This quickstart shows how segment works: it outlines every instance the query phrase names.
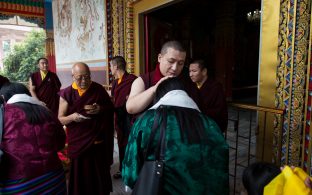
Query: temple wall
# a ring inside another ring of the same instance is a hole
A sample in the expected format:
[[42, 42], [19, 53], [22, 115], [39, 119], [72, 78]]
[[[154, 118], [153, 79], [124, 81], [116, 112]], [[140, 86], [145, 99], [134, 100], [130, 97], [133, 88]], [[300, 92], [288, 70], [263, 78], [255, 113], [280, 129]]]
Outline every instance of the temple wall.
[[65, 87], [71, 84], [71, 67], [76, 62], [84, 62], [88, 64], [91, 70], [91, 76], [93, 80], [101, 84], [108, 84], [108, 62], [107, 51], [106, 16], [106, 5], [104, 0], [86, 0], [82, 1], [68, 0], [64, 1], [58, 0], [52, 1], [54, 34], [56, 64], [56, 70], [62, 83], [62, 87]]

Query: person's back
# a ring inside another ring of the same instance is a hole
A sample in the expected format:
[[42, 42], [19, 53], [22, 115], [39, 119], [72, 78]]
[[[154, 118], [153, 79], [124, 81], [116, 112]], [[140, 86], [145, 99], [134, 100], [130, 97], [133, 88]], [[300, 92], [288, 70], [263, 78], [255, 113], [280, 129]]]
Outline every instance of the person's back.
[[[58, 120], [47, 108], [43, 107], [39, 101], [31, 97], [26, 87], [16, 83], [11, 83], [2, 87], [0, 94], [3, 95], [6, 102], [5, 106], [3, 135], [2, 139], [1, 148], [4, 153], [0, 167], [0, 192], [18, 193], [22, 193], [28, 190], [32, 193], [36, 191], [42, 193], [50, 192], [61, 193], [66, 193], [65, 178], [64, 172], [62, 164], [56, 153], [63, 148], [65, 144], [65, 133], [61, 124]], [[39, 176], [41, 178], [38, 184], [34, 184]], [[14, 181], [14, 186], [6, 181]], [[10, 191], [15, 187], [19, 191]], [[52, 185], [59, 185], [59, 188], [56, 188]], [[45, 189], [38, 187], [40, 185], [44, 186]]]
[[[148, 143], [156, 113], [158, 109], [163, 109], [167, 113], [165, 162], [163, 179], [164, 187], [162, 194], [228, 194], [228, 147], [216, 123], [212, 120], [200, 113], [195, 103], [187, 95], [184, 90], [173, 90], [168, 93], [149, 110], [144, 113], [144, 115], [138, 118], [133, 127], [129, 140], [123, 165], [123, 179], [126, 185], [133, 187], [136, 181], [139, 172], [142, 166], [142, 158], [143, 152]], [[158, 143], [159, 131], [157, 131], [155, 136], [156, 138], [151, 147], [155, 149]], [[173, 81], [169, 79], [158, 85], [161, 91], [162, 86]], [[155, 158], [152, 151], [146, 159], [151, 160]], [[161, 115], [159, 120], [163, 120]], [[156, 100], [158, 95], [156, 91]]]

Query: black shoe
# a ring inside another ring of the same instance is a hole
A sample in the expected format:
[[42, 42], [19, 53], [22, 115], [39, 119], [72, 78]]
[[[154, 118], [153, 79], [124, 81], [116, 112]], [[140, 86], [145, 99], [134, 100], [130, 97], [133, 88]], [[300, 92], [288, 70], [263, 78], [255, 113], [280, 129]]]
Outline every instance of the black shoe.
[[118, 172], [117, 172], [112, 176], [116, 179], [120, 179], [122, 176], [119, 170]]

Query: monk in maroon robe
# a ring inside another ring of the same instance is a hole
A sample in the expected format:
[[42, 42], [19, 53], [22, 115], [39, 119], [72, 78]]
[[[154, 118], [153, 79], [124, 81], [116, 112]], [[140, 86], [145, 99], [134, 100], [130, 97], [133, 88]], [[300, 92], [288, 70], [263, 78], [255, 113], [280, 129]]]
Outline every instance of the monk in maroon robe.
[[128, 98], [131, 88], [132, 82], [137, 78], [134, 74], [129, 74], [126, 70], [126, 63], [125, 59], [121, 56], [115, 56], [110, 62], [110, 66], [112, 74], [115, 79], [112, 84], [112, 88], [111, 93], [114, 103], [115, 109], [115, 129], [117, 133], [118, 146], [119, 152], [119, 171], [113, 175], [115, 179], [121, 178], [122, 162], [123, 161], [130, 131], [132, 118], [132, 115], [128, 114], [126, 110], [126, 102]]
[[128, 113], [134, 114], [138, 114], [148, 109], [152, 105], [156, 90], [158, 85], [164, 80], [171, 77], [178, 77], [185, 86], [188, 94], [196, 103], [199, 103], [199, 96], [198, 92], [196, 88], [193, 84], [183, 73], [184, 64], [186, 56], [186, 51], [179, 42], [175, 41], [168, 41], [163, 45], [160, 53], [158, 56], [158, 60], [159, 64], [156, 65], [156, 68], [153, 72], [147, 73], [139, 77], [133, 82], [131, 90], [126, 106]]
[[84, 63], [75, 63], [72, 69], [74, 81], [72, 85], [60, 91], [60, 96], [59, 119], [64, 126], [66, 124], [68, 136], [68, 154], [71, 161], [68, 193], [77, 195], [82, 194], [98, 194], [96, 195], [109, 194], [112, 190], [112, 185], [110, 173], [110, 166], [113, 160], [113, 135], [114, 131], [113, 122], [113, 110], [114, 108], [109, 96], [105, 90], [100, 84], [91, 81], [89, 67]]
[[10, 82], [8, 81], [10, 80], [5, 77], [1, 75], [0, 76], [0, 90], [1, 88], [5, 83]]
[[198, 88], [200, 92], [201, 106], [200, 108], [202, 112], [213, 119], [218, 125], [223, 132], [227, 130], [228, 117], [228, 113], [226, 101], [222, 85], [213, 78], [213, 74], [210, 73], [210, 76], [208, 76], [208, 68], [203, 60], [196, 60], [190, 64], [189, 71], [190, 77], [194, 83], [196, 83]]
[[61, 85], [61, 83], [58, 77], [55, 73], [49, 71], [48, 68], [48, 60], [45, 58], [40, 58], [38, 61], [38, 66], [40, 70], [39, 71], [32, 74], [30, 78], [29, 84], [29, 88], [32, 95], [32, 96], [45, 103], [48, 108], [56, 115], [58, 114], [59, 98], [58, 92], [59, 92]]

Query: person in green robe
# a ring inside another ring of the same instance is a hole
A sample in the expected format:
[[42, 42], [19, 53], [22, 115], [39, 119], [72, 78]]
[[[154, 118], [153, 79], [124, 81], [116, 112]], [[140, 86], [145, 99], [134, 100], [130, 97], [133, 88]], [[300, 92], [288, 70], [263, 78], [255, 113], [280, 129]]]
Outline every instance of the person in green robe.
[[[192, 195], [206, 194], [213, 195], [224, 195], [229, 194], [229, 148], [217, 124], [210, 118], [201, 113], [196, 104], [186, 93], [182, 84], [175, 78], [170, 78], [161, 82], [157, 88], [153, 106], [137, 119], [132, 128], [128, 142], [123, 163], [122, 174], [124, 183], [131, 188], [133, 188], [137, 180], [144, 161], [144, 152], [148, 143], [157, 110], [160, 106], [165, 109], [167, 118], [166, 133], [165, 163], [163, 175], [163, 190], [162, 194], [168, 194], [179, 195], [183, 194]], [[151, 147], [155, 149], [158, 143], [159, 131], [159, 125], [156, 131], [155, 138]], [[155, 159], [154, 152], [150, 152], [147, 157], [148, 161]], [[162, 116], [158, 118], [161, 120]]]

